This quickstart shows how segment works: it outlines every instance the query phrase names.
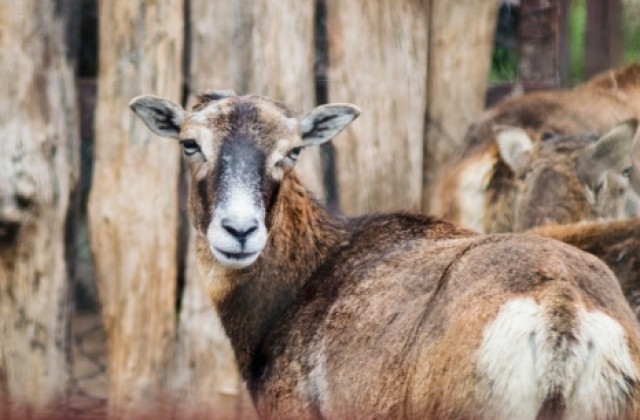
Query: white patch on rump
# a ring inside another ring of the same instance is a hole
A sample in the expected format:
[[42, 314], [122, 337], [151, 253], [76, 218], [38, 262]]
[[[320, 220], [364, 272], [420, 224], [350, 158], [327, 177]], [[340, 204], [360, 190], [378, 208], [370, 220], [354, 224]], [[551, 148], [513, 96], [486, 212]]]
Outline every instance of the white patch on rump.
[[625, 400], [632, 390], [630, 381], [637, 383], [640, 379], [637, 368], [631, 358], [625, 334], [620, 324], [608, 315], [598, 311], [588, 312], [582, 310], [579, 314], [580, 325], [575, 355], [582, 360], [582, 368], [574, 391], [567, 403], [568, 419], [611, 418], [620, 418], [620, 411]]
[[609, 316], [599, 311], [588, 312], [581, 308], [577, 309], [575, 323], [575, 339], [560, 336], [554, 331], [547, 315], [549, 309], [543, 304], [537, 304], [532, 298], [517, 298], [505, 303], [494, 320], [485, 328], [482, 345], [478, 351], [477, 365], [481, 378], [476, 390], [478, 396], [488, 407], [484, 415], [488, 418], [504, 418], [535, 419], [546, 398], [558, 392], [563, 396], [566, 405], [565, 418], [572, 419], [618, 418], [631, 390], [629, 381], [639, 381], [638, 373], [631, 357], [624, 332], [619, 323]]
[[478, 387], [481, 400], [486, 402], [489, 408], [486, 417], [522, 419], [534, 419], [544, 399], [543, 391], [537, 381], [536, 367], [547, 364], [548, 360], [536, 360], [548, 355], [539, 354], [539, 343], [545, 328], [544, 314], [542, 308], [529, 298], [511, 300], [503, 305], [495, 320], [485, 328], [481, 347], [478, 354], [478, 366], [483, 378]]
[[487, 155], [479, 159], [474, 161], [462, 169], [458, 179], [457, 193], [459, 205], [459, 223], [466, 227], [484, 233], [485, 199], [486, 189], [496, 161], [495, 156]]
[[329, 398], [329, 388], [326, 375], [326, 361], [325, 346], [326, 348], [325, 338], [323, 338], [318, 345], [316, 350], [307, 356], [307, 363], [312, 367], [306, 380], [300, 384], [299, 391], [304, 397], [308, 401], [315, 406], [322, 414], [326, 414], [326, 402]]

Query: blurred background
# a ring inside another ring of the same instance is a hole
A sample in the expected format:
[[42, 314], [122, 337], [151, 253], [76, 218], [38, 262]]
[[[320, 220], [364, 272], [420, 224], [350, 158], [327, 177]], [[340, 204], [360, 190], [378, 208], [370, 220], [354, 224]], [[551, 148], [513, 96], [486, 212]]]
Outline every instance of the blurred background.
[[303, 157], [298, 167], [310, 189], [330, 207], [351, 214], [398, 209], [429, 210], [435, 182], [464, 139], [467, 128], [485, 108], [506, 97], [528, 91], [570, 87], [606, 69], [640, 60], [640, 0], [241, 0], [0, 0], [0, 355], [0, 418], [28, 418], [51, 406], [77, 418], [127, 417], [161, 406], [164, 414], [183, 417], [248, 418], [255, 416], [221, 327], [200, 287], [198, 275], [189, 251], [189, 223], [186, 217], [186, 181], [177, 144], [154, 137], [128, 109], [128, 101], [138, 94], [162, 95], [187, 107], [195, 94], [207, 88], [230, 88], [241, 94], [258, 93], [283, 102], [301, 115], [324, 102], [352, 102], [363, 108], [362, 116], [332, 143]]

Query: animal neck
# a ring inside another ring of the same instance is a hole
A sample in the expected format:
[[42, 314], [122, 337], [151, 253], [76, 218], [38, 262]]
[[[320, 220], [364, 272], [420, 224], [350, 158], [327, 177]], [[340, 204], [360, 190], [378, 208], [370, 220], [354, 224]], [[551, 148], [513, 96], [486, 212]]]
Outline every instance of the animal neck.
[[345, 223], [343, 218], [331, 214], [310, 196], [293, 171], [283, 178], [270, 214], [270, 229], [268, 242], [259, 259], [247, 269], [234, 270], [220, 266], [212, 256], [205, 238], [199, 237], [196, 250], [207, 291], [216, 308], [233, 347], [242, 375], [247, 380], [255, 370], [255, 357], [267, 334], [277, 325], [280, 318], [292, 304], [311, 276], [341, 241], [345, 234]]

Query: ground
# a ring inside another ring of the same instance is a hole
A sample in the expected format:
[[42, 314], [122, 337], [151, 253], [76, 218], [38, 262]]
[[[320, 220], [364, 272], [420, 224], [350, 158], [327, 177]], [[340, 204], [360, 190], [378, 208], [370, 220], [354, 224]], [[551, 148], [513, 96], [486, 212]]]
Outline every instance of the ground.
[[99, 313], [80, 313], [74, 315], [72, 322], [72, 371], [70, 405], [70, 409], [76, 419], [100, 419], [106, 417], [108, 382], [106, 360], [106, 335]]

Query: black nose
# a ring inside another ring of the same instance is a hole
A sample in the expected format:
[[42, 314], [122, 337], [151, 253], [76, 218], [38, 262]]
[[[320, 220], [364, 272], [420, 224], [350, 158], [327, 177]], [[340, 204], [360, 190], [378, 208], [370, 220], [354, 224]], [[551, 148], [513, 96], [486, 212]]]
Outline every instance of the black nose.
[[222, 227], [234, 237], [238, 240], [242, 242], [252, 233], [258, 229], [258, 221], [254, 220], [246, 225], [241, 226], [235, 225], [228, 219], [222, 219]]

